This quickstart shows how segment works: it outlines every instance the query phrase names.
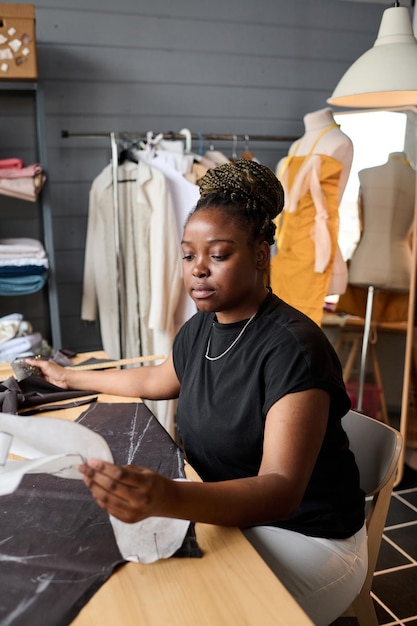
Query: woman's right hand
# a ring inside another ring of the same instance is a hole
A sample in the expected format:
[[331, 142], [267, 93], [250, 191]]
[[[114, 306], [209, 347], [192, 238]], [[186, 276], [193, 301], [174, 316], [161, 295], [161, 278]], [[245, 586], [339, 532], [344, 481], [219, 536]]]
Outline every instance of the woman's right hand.
[[29, 364], [35, 367], [39, 368], [43, 377], [44, 377], [46, 381], [54, 385], [66, 389], [70, 388], [67, 382], [67, 373], [65, 368], [57, 364], [47, 360], [41, 359], [34, 359], [26, 358], [25, 361]]

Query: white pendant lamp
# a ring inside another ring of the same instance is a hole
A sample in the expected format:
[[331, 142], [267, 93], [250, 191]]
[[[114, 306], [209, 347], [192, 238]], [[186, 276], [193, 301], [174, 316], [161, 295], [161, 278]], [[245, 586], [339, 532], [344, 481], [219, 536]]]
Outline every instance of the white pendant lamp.
[[396, 2], [394, 6], [384, 11], [377, 38], [373, 47], [357, 59], [340, 80], [332, 95], [327, 101], [330, 105], [358, 108], [387, 108], [411, 105], [417, 105], [417, 41], [413, 33], [409, 10]]

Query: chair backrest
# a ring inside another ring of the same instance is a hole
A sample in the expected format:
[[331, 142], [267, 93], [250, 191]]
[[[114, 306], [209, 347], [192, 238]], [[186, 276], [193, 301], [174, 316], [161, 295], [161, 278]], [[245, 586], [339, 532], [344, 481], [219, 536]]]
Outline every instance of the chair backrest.
[[360, 473], [360, 484], [366, 495], [370, 496], [380, 491], [390, 480], [395, 475], [402, 446], [402, 437], [398, 431], [382, 422], [351, 410], [342, 418], [342, 425], [349, 438], [351, 448], [354, 454]]
[[[367, 512], [366, 520], [368, 537], [368, 570], [366, 579], [359, 598], [353, 603], [356, 609], [357, 617], [361, 607], [361, 597], [367, 596], [369, 601], [372, 582], [388, 511], [403, 442], [401, 434], [389, 425], [372, 418], [351, 410], [342, 418], [342, 424], [349, 438], [351, 449], [355, 455], [360, 474], [360, 484], [365, 493], [371, 500]], [[376, 623], [376, 618], [371, 622], [369, 616], [369, 611], [374, 612], [373, 605], [369, 605], [365, 612], [365, 623]], [[359, 619], [361, 625], [364, 619]]]

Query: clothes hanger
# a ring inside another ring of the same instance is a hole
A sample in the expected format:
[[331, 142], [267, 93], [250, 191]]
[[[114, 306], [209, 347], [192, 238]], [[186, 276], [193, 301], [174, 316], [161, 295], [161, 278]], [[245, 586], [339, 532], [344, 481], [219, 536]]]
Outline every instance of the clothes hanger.
[[189, 155], [192, 151], [192, 136], [191, 132], [188, 128], [184, 128], [179, 131], [179, 134], [184, 136], [185, 138], [185, 153]]
[[154, 136], [153, 131], [147, 131], [146, 136], [146, 141], [139, 141], [139, 147], [142, 149], [137, 151], [138, 158], [139, 157], [143, 156], [144, 160], [149, 162], [156, 154], [157, 148], [163, 138], [163, 133], [160, 133]]
[[118, 159], [118, 165], [121, 165], [127, 161], [135, 163], [138, 163], [138, 160], [133, 151], [134, 148], [137, 148], [139, 142], [137, 139], [132, 141], [127, 141], [123, 143], [122, 148], [119, 154]]
[[242, 153], [240, 158], [242, 159], [251, 160], [255, 160], [255, 157], [253, 153], [249, 148], [249, 145], [250, 139], [249, 135], [245, 135], [245, 144], [243, 153]]
[[230, 162], [230, 159], [220, 151], [215, 149], [214, 143], [210, 143], [209, 150], [204, 153], [204, 155], [213, 165], [215, 167], [222, 164]]
[[237, 135], [235, 134], [233, 134], [232, 153], [231, 159], [232, 161], [236, 161], [238, 159], [237, 150]]

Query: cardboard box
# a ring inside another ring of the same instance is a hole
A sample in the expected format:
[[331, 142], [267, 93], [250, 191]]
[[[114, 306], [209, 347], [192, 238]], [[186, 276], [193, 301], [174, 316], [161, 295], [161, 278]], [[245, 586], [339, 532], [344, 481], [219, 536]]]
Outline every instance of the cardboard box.
[[0, 3], [0, 80], [37, 80], [37, 65], [35, 31], [35, 12], [34, 5], [24, 4], [12, 4]]

